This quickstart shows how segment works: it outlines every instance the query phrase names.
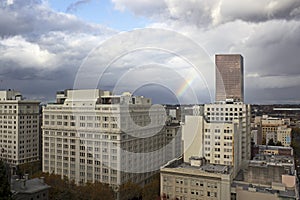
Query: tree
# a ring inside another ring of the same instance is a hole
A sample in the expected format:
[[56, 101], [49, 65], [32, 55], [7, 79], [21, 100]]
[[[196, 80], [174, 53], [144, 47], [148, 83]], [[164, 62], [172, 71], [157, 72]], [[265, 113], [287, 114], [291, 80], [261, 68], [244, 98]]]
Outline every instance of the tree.
[[51, 187], [49, 191], [49, 199], [62, 200], [98, 200], [103, 200], [101, 199], [109, 200], [113, 200], [114, 198], [114, 193], [112, 189], [106, 184], [98, 183], [99, 182], [93, 183], [87, 183], [84, 185], [76, 185], [74, 181], [70, 180], [66, 177], [61, 178], [61, 175], [58, 175], [46, 173], [38, 173], [33, 177], [42, 177], [42, 175], [45, 179], [45, 183], [46, 183]]
[[281, 142], [282, 141], [277, 141], [276, 146], [283, 146]]
[[142, 198], [142, 188], [138, 185], [134, 183], [130, 182], [128, 182], [120, 186], [119, 190], [119, 194], [121, 198], [121, 199], [128, 200], [138, 200]]
[[9, 170], [7, 164], [0, 160], [0, 192], [0, 196], [1, 200], [10, 200], [11, 198], [11, 194], [9, 178]]
[[273, 140], [273, 138], [272, 138], [268, 141], [268, 145], [273, 146], [275, 146], [275, 144]]
[[150, 182], [151, 183], [146, 184], [143, 189], [142, 194], [143, 200], [151, 200], [160, 199], [160, 176], [159, 174], [155, 174]]
[[300, 136], [300, 128], [294, 127], [296, 128], [292, 128], [292, 135], [295, 136]]
[[76, 199], [85, 200], [99, 200], [103, 199], [108, 200], [114, 200], [114, 194], [113, 190], [109, 187], [109, 185], [98, 182], [94, 183], [86, 183], [85, 185], [79, 186], [76, 194], [77, 195]]

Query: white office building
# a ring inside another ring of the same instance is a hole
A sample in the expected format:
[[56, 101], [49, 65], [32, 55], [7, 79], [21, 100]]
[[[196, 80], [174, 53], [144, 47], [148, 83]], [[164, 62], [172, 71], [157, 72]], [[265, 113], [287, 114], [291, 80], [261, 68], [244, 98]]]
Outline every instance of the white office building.
[[53, 104], [48, 104], [43, 110], [43, 171], [69, 177], [77, 183], [94, 182], [98, 181], [112, 185], [116, 188], [120, 185], [129, 181], [142, 184], [154, 173], [158, 171], [160, 166], [166, 163], [166, 142], [167, 144], [165, 125], [166, 114], [163, 107], [156, 106], [152, 106], [151, 99], [137, 96], [133, 96], [129, 93], [124, 93], [121, 95], [112, 95], [109, 91], [94, 90], [68, 90], [57, 93], [57, 102]]
[[251, 129], [250, 131], [251, 125], [251, 109], [249, 104], [245, 104], [242, 102], [236, 102], [232, 100], [225, 100], [227, 101], [223, 101], [217, 102], [213, 104], [206, 104], [204, 107], [204, 115], [206, 118], [208, 122], [213, 123], [225, 123], [232, 122], [235, 120], [241, 120], [241, 158], [242, 164], [244, 167], [250, 158], [251, 150]]
[[213, 164], [218, 164], [225, 165], [233, 167], [233, 174], [236, 175], [241, 166], [241, 125], [240, 120], [234, 120], [231, 122], [208, 122], [204, 117], [200, 116], [186, 116], [186, 122], [183, 126], [184, 153], [184, 162], [188, 163], [190, 158], [195, 156], [200, 157], [204, 157], [208, 163]]
[[40, 143], [39, 130], [40, 126], [39, 119], [39, 106], [40, 102], [35, 100], [24, 100], [20, 92], [15, 91], [11, 90], [5, 91], [0, 91], [0, 158], [8, 163], [12, 166], [16, 166], [22, 164], [37, 161], [39, 160]]

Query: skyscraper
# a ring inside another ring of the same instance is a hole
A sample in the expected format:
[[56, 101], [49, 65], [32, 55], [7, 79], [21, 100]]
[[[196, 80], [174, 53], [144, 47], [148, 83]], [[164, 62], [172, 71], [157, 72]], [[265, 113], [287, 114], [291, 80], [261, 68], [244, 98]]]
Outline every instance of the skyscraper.
[[243, 58], [240, 54], [223, 54], [219, 55], [215, 55], [216, 71], [216, 101], [224, 101], [227, 99], [232, 99], [236, 101], [240, 101], [243, 102], [244, 100], [244, 91]]

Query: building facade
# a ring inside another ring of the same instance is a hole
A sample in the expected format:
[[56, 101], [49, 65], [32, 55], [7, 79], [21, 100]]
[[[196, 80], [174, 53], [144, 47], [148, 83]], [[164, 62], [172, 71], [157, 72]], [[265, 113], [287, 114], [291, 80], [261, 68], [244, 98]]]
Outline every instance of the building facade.
[[280, 126], [279, 128], [278, 126], [277, 133], [277, 141], [281, 142], [283, 146], [288, 147], [291, 145], [291, 139], [292, 133], [292, 129], [287, 127], [288, 126]]
[[57, 93], [57, 102], [54, 104], [48, 104], [43, 110], [43, 171], [69, 177], [77, 183], [94, 182], [100, 182], [109, 184], [116, 188], [120, 185], [129, 181], [142, 184], [152, 175], [159, 170], [159, 167], [166, 163], [165, 148], [167, 142], [165, 124], [165, 111], [158, 108], [152, 107], [151, 99], [140, 97], [135, 97], [128, 93], [120, 95], [112, 95], [109, 91], [93, 90], [65, 90], [67, 91]]
[[205, 161], [201, 161], [200, 158], [191, 158], [191, 162], [187, 163], [175, 164], [171, 163], [161, 168], [160, 173], [161, 195], [162, 199], [171, 199], [194, 200], [204, 200], [208, 199], [221, 200], [230, 200], [231, 194], [230, 192], [231, 186], [230, 186], [232, 178], [232, 169], [230, 166], [206, 164]]
[[169, 161], [175, 158], [183, 157], [182, 156], [183, 152], [182, 145], [183, 147], [182, 136], [182, 128], [180, 122], [177, 120], [168, 120], [166, 124], [165, 130], [166, 138], [166, 147], [165, 156], [166, 160]]
[[256, 116], [254, 122], [256, 127], [260, 128], [262, 132], [262, 144], [268, 144], [268, 141], [272, 138], [274, 142], [274, 143], [279, 142], [280, 142], [285, 146], [290, 146], [291, 142], [291, 128], [289, 128], [290, 123], [290, 119], [288, 118], [281, 118], [269, 117], [268, 115], [264, 115], [262, 116]]
[[241, 139], [241, 159], [242, 165], [245, 165], [250, 158], [251, 152], [251, 108], [249, 104], [245, 104], [241, 102], [236, 102], [226, 100], [228, 101], [223, 101], [217, 102], [213, 104], [205, 104], [204, 109], [204, 115], [209, 123], [230, 123], [234, 121], [235, 120], [240, 120], [241, 126], [240, 141]]
[[224, 54], [222, 55], [215, 55], [216, 73], [216, 101], [224, 101], [227, 99], [232, 99], [236, 101], [240, 101], [243, 102], [244, 100], [244, 79], [243, 64], [244, 66], [243, 58], [241, 55], [237, 54]]
[[0, 154], [0, 158], [4, 160], [12, 166], [16, 166], [22, 164], [38, 161], [39, 160], [40, 144], [40, 131], [39, 106], [40, 102], [35, 100], [25, 100], [22, 96], [20, 92], [9, 90], [5, 91], [0, 91]]
[[[249, 199], [299, 199], [299, 187], [297, 179], [297, 175], [295, 169], [293, 156], [270, 154], [258, 154], [250, 161], [247, 169], [242, 172], [243, 175], [236, 177], [232, 184], [232, 199], [240, 200]], [[281, 147], [278, 149], [284, 148], [288, 148], [286, 147]]]
[[186, 122], [183, 126], [184, 153], [184, 162], [189, 162], [190, 157], [196, 156], [200, 157], [204, 157], [208, 163], [213, 164], [218, 164], [232, 166], [233, 168], [233, 173], [236, 174], [239, 170], [241, 166], [241, 128], [241, 124], [239, 120], [234, 120], [231, 122], [226, 122], [222, 123], [218, 122], [208, 122], [204, 117], [200, 116], [186, 116]]

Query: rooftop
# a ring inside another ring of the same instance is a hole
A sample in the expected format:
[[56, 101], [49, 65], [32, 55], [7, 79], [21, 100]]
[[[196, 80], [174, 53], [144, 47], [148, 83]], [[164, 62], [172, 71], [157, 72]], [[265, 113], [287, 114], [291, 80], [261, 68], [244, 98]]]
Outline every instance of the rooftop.
[[201, 166], [193, 166], [189, 163], [183, 163], [177, 166], [169, 166], [166, 168], [176, 168], [193, 169], [199, 169], [197, 170], [211, 173], [226, 174], [230, 174], [231, 168], [230, 166], [223, 165], [209, 164], [205, 164]]
[[11, 189], [12, 193], [35, 193], [50, 188], [50, 186], [49, 186], [45, 183], [44, 182], [43, 178], [36, 178], [27, 180], [23, 179], [12, 179], [11, 184]]
[[239, 187], [243, 189], [244, 190], [251, 191], [255, 191], [261, 193], [278, 194], [279, 197], [286, 197], [293, 198], [297, 195], [296, 194], [295, 190], [282, 190], [272, 189], [272, 187], [267, 187], [259, 185], [260, 186], [256, 185], [250, 184], [246, 182], [239, 182], [235, 181], [230, 185], [233, 187]]
[[291, 147], [277, 146], [263, 145], [262, 145], [258, 145], [259, 149], [262, 150], [277, 150], [281, 149], [284, 150], [282, 149], [286, 150], [290, 150], [294, 149]]
[[294, 158], [292, 156], [280, 155], [275, 155], [257, 154], [253, 159], [249, 161], [249, 165], [257, 165], [255, 164], [263, 165], [261, 164], [270, 165], [281, 165], [285, 164], [290, 165], [294, 165]]

